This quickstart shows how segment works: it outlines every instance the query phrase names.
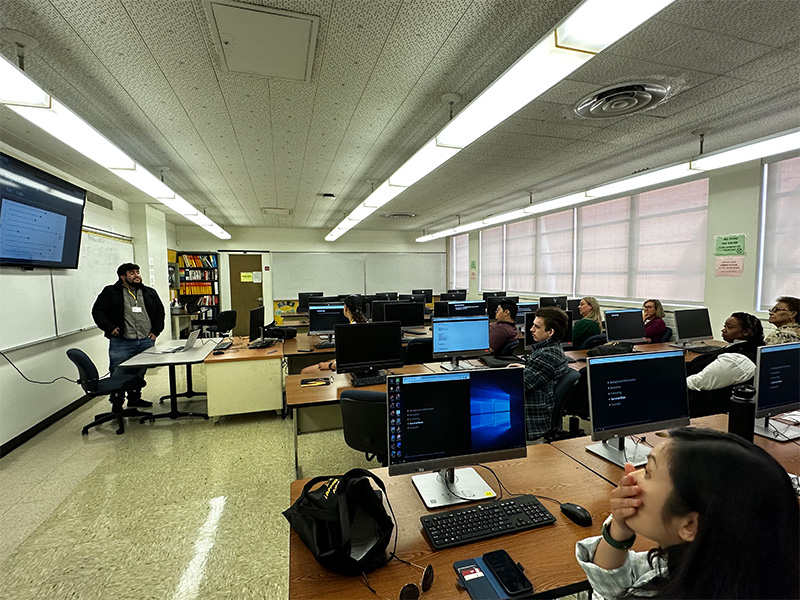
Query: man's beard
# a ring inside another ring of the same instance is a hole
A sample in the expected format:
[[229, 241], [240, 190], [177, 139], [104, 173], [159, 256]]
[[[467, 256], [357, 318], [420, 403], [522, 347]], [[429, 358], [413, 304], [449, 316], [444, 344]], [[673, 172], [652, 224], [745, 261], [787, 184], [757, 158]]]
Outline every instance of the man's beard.
[[127, 283], [129, 284], [128, 285], [133, 288], [142, 288], [143, 286], [143, 282], [141, 281], [132, 281]]

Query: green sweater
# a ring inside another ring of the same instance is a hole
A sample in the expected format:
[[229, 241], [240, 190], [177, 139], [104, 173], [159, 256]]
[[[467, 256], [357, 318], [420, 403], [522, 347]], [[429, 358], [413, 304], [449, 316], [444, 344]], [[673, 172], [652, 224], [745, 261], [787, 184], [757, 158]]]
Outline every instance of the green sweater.
[[601, 332], [599, 324], [595, 321], [587, 318], [582, 318], [573, 324], [573, 328], [572, 332], [573, 336], [573, 347], [579, 349], [588, 338]]

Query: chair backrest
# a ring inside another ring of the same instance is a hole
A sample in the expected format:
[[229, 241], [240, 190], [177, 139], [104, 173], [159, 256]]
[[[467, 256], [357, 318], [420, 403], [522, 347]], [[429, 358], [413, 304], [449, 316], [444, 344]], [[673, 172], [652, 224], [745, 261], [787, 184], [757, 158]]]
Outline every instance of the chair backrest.
[[495, 353], [495, 357], [504, 356], [510, 356], [519, 345], [519, 339], [515, 339], [517, 340], [512, 340], [504, 345], [502, 348]]
[[75, 348], [71, 348], [66, 351], [68, 358], [74, 363], [78, 370], [79, 376], [79, 383], [86, 393], [93, 393], [97, 388], [97, 384], [99, 377], [96, 367], [93, 362], [82, 350]]
[[217, 319], [216, 325], [218, 332], [227, 332], [232, 330], [236, 327], [237, 313], [235, 310], [226, 310], [220, 312]]
[[432, 352], [433, 348], [432, 338], [419, 338], [410, 340], [404, 349], [404, 364], [408, 365], [413, 364], [421, 364], [433, 362]]
[[664, 343], [668, 342], [672, 339], [673, 331], [670, 327], [666, 327], [666, 328], [660, 340], [659, 339], [660, 343]]
[[587, 350], [603, 344], [607, 343], [607, 337], [605, 333], [599, 333], [591, 336], [584, 341], [580, 348], [582, 350]]
[[581, 377], [580, 373], [577, 370], [570, 368], [566, 374], [554, 385], [554, 395], [555, 399], [550, 428], [549, 433], [559, 430], [561, 427], [566, 401], [572, 390], [577, 384]]
[[346, 390], [341, 393], [340, 402], [345, 442], [350, 447], [359, 451], [380, 456], [382, 461], [386, 460], [388, 449], [387, 424], [387, 399], [385, 393], [365, 390]]

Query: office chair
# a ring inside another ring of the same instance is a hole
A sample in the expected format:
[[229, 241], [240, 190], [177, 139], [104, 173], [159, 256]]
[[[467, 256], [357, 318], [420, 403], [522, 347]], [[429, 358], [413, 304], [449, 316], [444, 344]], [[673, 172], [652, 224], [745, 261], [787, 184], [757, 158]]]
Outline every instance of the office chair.
[[550, 428], [544, 435], [545, 440], [549, 442], [575, 437], [571, 431], [564, 431], [562, 428], [564, 411], [568, 397], [581, 378], [580, 373], [576, 370], [570, 368], [566, 374], [554, 386], [554, 392], [555, 400], [551, 420]]
[[511, 356], [519, 345], [519, 339], [509, 342], [496, 352], [495, 353], [495, 357], [506, 356]]
[[101, 379], [93, 362], [81, 349], [71, 348], [66, 353], [68, 357], [77, 367], [79, 376], [78, 381], [86, 395], [92, 398], [108, 394], [111, 405], [111, 412], [95, 415], [95, 420], [82, 428], [81, 435], [87, 435], [90, 428], [115, 419], [119, 428], [115, 431], [117, 435], [124, 433], [124, 417], [152, 417], [152, 413], [139, 411], [133, 408], [123, 408], [126, 391], [139, 389], [146, 386], [145, 380], [135, 375], [130, 375], [121, 370], [117, 374]]
[[345, 442], [350, 447], [364, 453], [367, 460], [377, 459], [382, 466], [387, 466], [388, 441], [387, 432], [387, 398], [386, 393], [366, 390], [344, 390], [340, 397], [340, 402]]
[[597, 346], [607, 343], [607, 337], [605, 333], [596, 334], [591, 336], [584, 341], [579, 350], [588, 350]]
[[673, 333], [673, 330], [669, 327], [667, 327], [662, 335], [661, 339], [658, 341], [661, 343], [666, 343], [670, 341], [672, 337]]
[[222, 337], [226, 337], [235, 328], [237, 313], [235, 310], [226, 310], [220, 312], [214, 324], [208, 326], [207, 331], [214, 333], [218, 333], [222, 334]]
[[433, 362], [432, 352], [433, 348], [432, 338], [411, 339], [404, 348], [404, 365], [417, 364], [421, 364]]
[[590, 420], [590, 416], [588, 394], [588, 379], [586, 366], [578, 371], [579, 375], [579, 379], [566, 398], [564, 404], [562, 411], [565, 414], [570, 415], [569, 424], [569, 433], [570, 437], [576, 437], [586, 435], [579, 427], [580, 419], [586, 420]]

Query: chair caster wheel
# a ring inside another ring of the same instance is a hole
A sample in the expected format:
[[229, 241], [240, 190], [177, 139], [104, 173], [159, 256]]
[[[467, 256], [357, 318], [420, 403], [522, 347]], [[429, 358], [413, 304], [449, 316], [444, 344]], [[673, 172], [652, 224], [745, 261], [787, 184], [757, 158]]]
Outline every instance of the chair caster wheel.
[[81, 434], [83, 436], [87, 436], [88, 434], [88, 430], [86, 429], [82, 429]]

